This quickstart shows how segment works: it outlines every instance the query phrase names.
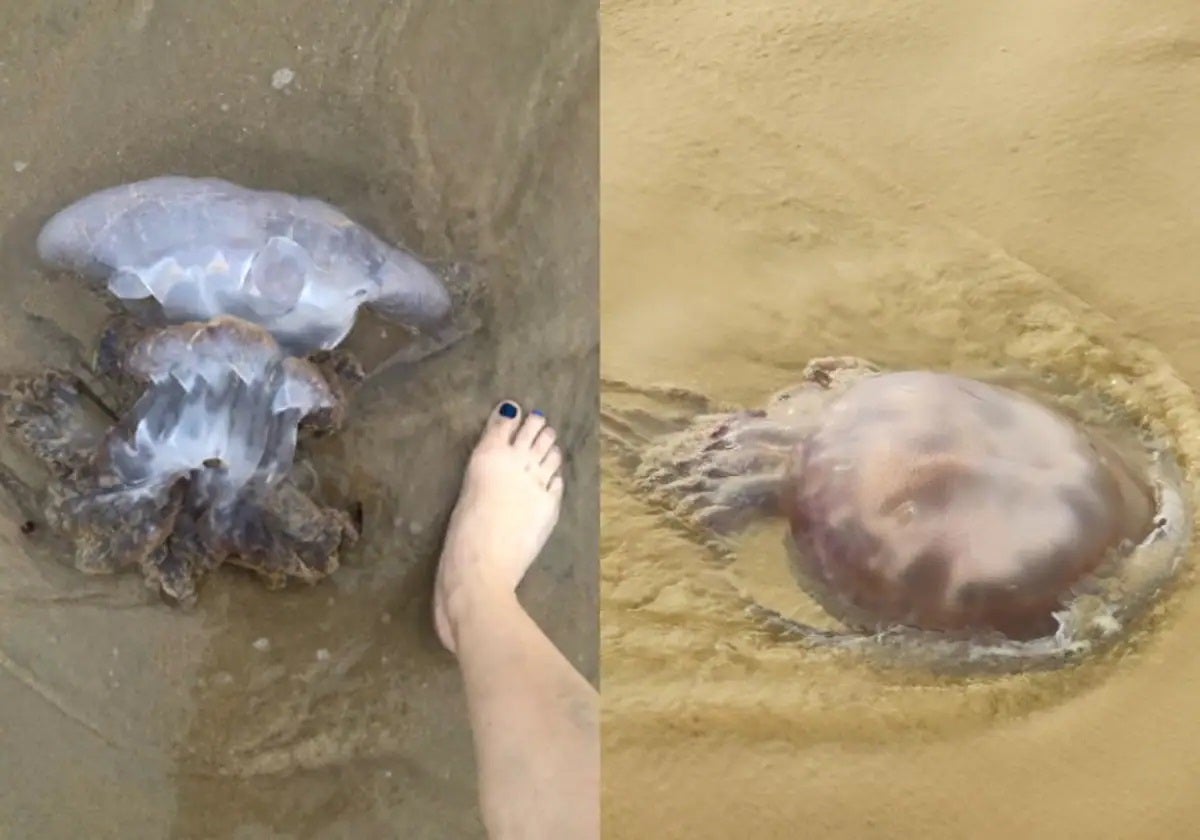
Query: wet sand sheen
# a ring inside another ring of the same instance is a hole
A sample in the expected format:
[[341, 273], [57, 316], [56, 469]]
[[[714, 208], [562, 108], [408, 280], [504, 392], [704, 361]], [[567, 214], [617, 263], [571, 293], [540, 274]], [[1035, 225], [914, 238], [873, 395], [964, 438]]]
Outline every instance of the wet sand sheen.
[[[429, 606], [434, 554], [472, 441], [499, 392], [546, 410], [570, 455], [563, 523], [521, 592], [532, 613], [582, 672], [596, 676], [593, 546], [596, 538], [596, 24], [589, 9], [557, 0], [512, 5], [353, 1], [300, 7], [272, 0], [200, 5], [180, 0], [102, 0], [88, 3], [9, 3], [0, 14], [0, 374], [74, 363], [87, 354], [105, 315], [103, 293], [40, 268], [33, 248], [38, 229], [53, 212], [96, 189], [169, 172], [223, 177], [245, 185], [322, 196], [376, 232], [432, 261], [467, 260], [484, 281], [483, 329], [442, 356], [380, 372], [355, 399], [348, 429], [315, 452], [322, 481], [338, 505], [362, 503], [365, 541], [326, 584], [271, 593], [237, 571], [212, 576], [190, 614], [160, 604], [133, 575], [86, 579], [19, 531], [19, 511], [0, 493], [0, 750], [8, 759], [0, 765], [0, 836], [60, 837], [480, 836], [471, 745], [456, 667], [434, 638]], [[349, 339], [369, 367], [396, 349], [396, 331], [368, 317]]]
[[[1200, 415], [1189, 386], [1200, 382], [1194, 338], [1200, 295], [1191, 279], [1198, 231], [1185, 208], [1198, 196], [1190, 137], [1199, 112], [1187, 97], [1185, 44], [1200, 23], [1184, 3], [1109, 4], [1076, 27], [1080, 7], [1022, 3], [1001, 13], [950, 4], [774, 4], [671, 5], [615, 0], [605, 5], [604, 84], [602, 371], [611, 380], [684, 386], [721, 401], [751, 406], [794, 379], [809, 356], [852, 353], [893, 366], [986, 370], [1010, 366], [1051, 373], [1104, 394], [1176, 442], [1194, 487], [1200, 448]], [[1200, 767], [1196, 728], [1200, 605], [1186, 586], [1143, 629], [1134, 646], [1071, 670], [962, 681], [867, 668], [852, 659], [780, 646], [742, 615], [743, 593], [786, 601], [782, 577], [750, 561], [722, 568], [627, 492], [615, 462], [605, 466], [602, 560], [606, 831], [611, 837], [797, 837], [949, 837], [1177, 836], [1200, 815], [1187, 793]], [[779, 540], [757, 531], [742, 545], [765, 549]]]

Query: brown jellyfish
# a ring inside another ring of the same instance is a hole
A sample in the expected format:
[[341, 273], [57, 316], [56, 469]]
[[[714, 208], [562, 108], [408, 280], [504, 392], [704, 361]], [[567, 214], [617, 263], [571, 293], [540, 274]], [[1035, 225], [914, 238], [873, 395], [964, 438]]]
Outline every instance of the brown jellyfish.
[[[1187, 531], [1183, 499], [1168, 458], [1132, 439], [1075, 419], [1045, 402], [1008, 387], [945, 373], [922, 371], [885, 372], [860, 359], [840, 358], [810, 362], [800, 384], [774, 396], [764, 409], [700, 415], [678, 430], [631, 445], [633, 428], [646, 425], [646, 411], [608, 412], [607, 436], [631, 456], [636, 486], [713, 535], [729, 536], [757, 517], [777, 515], [787, 520], [788, 552], [799, 583], [846, 628], [845, 634], [819, 631], [759, 608], [776, 629], [813, 640], [845, 642], [893, 633], [931, 643], [950, 639], [1003, 646], [1014, 656], [1063, 653], [1087, 636], [1070, 608], [1089, 599], [1089, 618], [1097, 635], [1107, 635], [1175, 569]], [[1122, 580], [1139, 549], [1153, 546], [1159, 575], [1137, 574], [1140, 590]]]

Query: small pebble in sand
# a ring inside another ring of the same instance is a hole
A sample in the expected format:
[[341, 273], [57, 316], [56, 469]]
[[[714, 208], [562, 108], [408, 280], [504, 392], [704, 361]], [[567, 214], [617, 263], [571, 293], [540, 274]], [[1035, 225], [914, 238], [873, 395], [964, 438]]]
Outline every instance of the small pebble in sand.
[[221, 686], [226, 686], [231, 685], [234, 681], [233, 676], [229, 672], [221, 671], [214, 675], [212, 681], [214, 685]]
[[424, 531], [424, 527], [420, 522], [411, 521], [408, 526], [409, 533], [415, 536], [420, 534]]
[[295, 79], [295, 73], [288, 67], [277, 69], [272, 76], [271, 84], [274, 89], [281, 90], [289, 85]]
[[316, 653], [316, 660], [323, 662], [330, 660], [330, 651], [326, 649], [319, 649]]
[[19, 160], [13, 162], [13, 168], [17, 173], [21, 173], [26, 170], [29, 164], [25, 161]]
[[254, 641], [252, 645], [257, 651], [264, 652], [268, 651], [271, 647], [270, 640], [264, 636]]
[[220, 110], [223, 112], [228, 112], [230, 109], [230, 105], [227, 103], [222, 103], [220, 106]]
[[381, 615], [380, 619], [381, 623], [385, 624], [390, 624], [391, 620], [391, 614], [386, 612]]

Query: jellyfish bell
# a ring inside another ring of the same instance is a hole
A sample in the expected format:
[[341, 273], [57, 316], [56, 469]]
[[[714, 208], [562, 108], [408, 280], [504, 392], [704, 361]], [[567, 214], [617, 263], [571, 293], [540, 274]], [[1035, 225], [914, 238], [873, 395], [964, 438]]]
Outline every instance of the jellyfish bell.
[[[656, 432], [637, 450], [632, 479], [636, 490], [717, 539], [715, 544], [737, 556], [736, 534], [756, 519], [779, 517], [786, 526], [788, 553], [800, 585], [842, 626], [838, 631], [821, 630], [751, 604], [773, 629], [814, 644], [863, 645], [883, 637], [901, 639], [904, 652], [934, 664], [1007, 663], [1006, 667], [1056, 662], [1069, 653], [1100, 644], [1141, 614], [1177, 572], [1190, 533], [1186, 489], [1171, 449], [1104, 410], [1086, 420], [1058, 409], [1055, 399], [956, 375], [923, 371], [888, 372], [851, 357], [811, 361], [800, 382], [776, 393], [761, 408], [699, 415], [666, 433]], [[646, 422], [641, 410], [609, 419], [618, 441]]]
[[419, 328], [434, 325], [448, 317], [452, 303], [450, 295], [445, 285], [434, 271], [410, 255], [392, 248], [387, 257], [376, 270], [378, 290], [370, 305], [373, 310], [386, 317], [408, 321]]
[[123, 300], [156, 299], [170, 322], [200, 321], [231, 314], [266, 328], [294, 354], [334, 348], [351, 331], [360, 306], [371, 306], [385, 316], [417, 329], [440, 322], [452, 308], [450, 294], [435, 272], [404, 250], [388, 244], [338, 210], [321, 201], [274, 192], [255, 191], [216, 179], [163, 177], [107, 189], [81, 199], [52, 216], [38, 236], [38, 253], [45, 264], [107, 283], [109, 291]]

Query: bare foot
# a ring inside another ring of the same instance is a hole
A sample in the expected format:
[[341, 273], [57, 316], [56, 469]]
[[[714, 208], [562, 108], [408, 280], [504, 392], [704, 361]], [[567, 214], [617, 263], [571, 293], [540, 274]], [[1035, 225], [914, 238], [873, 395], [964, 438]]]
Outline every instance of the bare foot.
[[543, 416], [535, 411], [522, 421], [520, 408], [514, 402], [504, 402], [494, 409], [467, 466], [459, 497], [451, 517], [438, 568], [434, 597], [435, 626], [440, 639], [449, 650], [456, 651], [457, 626], [463, 614], [479, 598], [510, 597], [541, 550], [558, 520], [563, 489], [560, 468], [563, 454], [555, 444], [556, 435]]

